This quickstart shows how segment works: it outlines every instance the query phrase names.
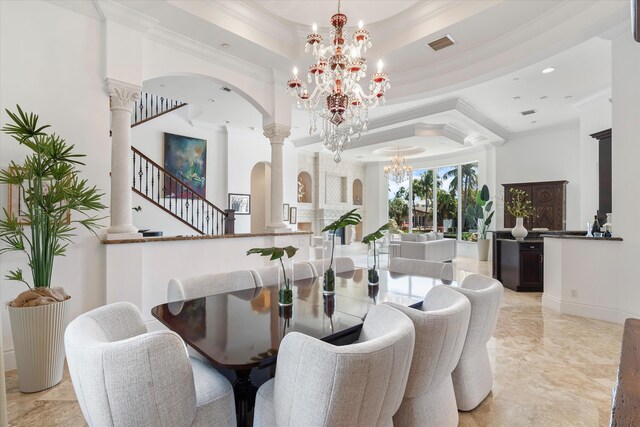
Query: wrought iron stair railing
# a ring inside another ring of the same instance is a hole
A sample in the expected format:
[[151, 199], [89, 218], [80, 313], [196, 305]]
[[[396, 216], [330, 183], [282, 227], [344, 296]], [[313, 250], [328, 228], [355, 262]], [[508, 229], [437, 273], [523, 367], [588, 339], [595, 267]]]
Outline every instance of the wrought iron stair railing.
[[182, 180], [167, 171], [137, 149], [132, 147], [133, 177], [132, 190], [139, 195], [201, 234], [206, 235], [234, 234], [234, 211], [230, 210], [224, 211], [213, 204], [199, 194], [190, 186]]
[[131, 126], [134, 127], [152, 119], [173, 111], [186, 105], [186, 103], [141, 91], [140, 95], [140, 99], [134, 103]]

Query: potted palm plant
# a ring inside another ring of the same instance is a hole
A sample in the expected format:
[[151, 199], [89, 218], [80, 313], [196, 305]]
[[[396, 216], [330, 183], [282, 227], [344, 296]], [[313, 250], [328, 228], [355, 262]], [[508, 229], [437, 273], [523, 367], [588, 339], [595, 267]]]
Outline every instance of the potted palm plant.
[[379, 255], [376, 247], [378, 239], [381, 239], [384, 235], [383, 231], [389, 230], [392, 223], [388, 222], [377, 230], [363, 238], [362, 243], [368, 244], [368, 255], [367, 259], [368, 277], [368, 285], [378, 285], [379, 281], [379, 275], [378, 271], [379, 267]]
[[78, 224], [93, 232], [100, 226], [98, 217], [92, 214], [105, 208], [101, 201], [102, 193], [79, 178], [78, 166], [83, 165], [80, 160], [84, 155], [74, 153], [74, 147], [56, 134], [45, 132], [51, 125], [38, 125], [38, 115], [24, 112], [18, 105], [16, 113], [6, 110], [11, 121], [1, 129], [30, 151], [22, 163], [10, 162], [7, 169], [0, 171], [0, 183], [7, 184], [18, 190], [19, 213], [4, 209], [4, 216], [0, 221], [0, 240], [3, 244], [0, 254], [13, 251], [21, 252], [26, 255], [32, 278], [32, 286], [20, 268], [9, 271], [5, 278], [24, 283], [29, 288], [9, 303], [9, 314], [15, 348], [20, 390], [24, 392], [34, 392], [50, 388], [61, 381], [64, 361], [63, 333], [67, 315], [69, 297], [62, 288], [51, 288], [54, 258], [65, 255]]
[[[299, 249], [288, 245], [287, 247], [254, 248], [247, 251], [247, 255], [254, 254], [259, 254], [262, 256], [269, 256], [271, 260], [277, 260], [280, 262], [281, 268], [278, 272], [278, 278], [279, 294], [278, 302], [280, 306], [291, 306], [293, 302], [292, 281], [293, 267], [286, 268], [283, 259], [285, 253], [290, 261]], [[290, 272], [290, 277], [287, 277], [287, 270]]]
[[[344, 214], [335, 221], [325, 227], [321, 232], [329, 232], [328, 237], [331, 253], [328, 265], [325, 269], [323, 277], [323, 293], [326, 295], [330, 295], [335, 293], [335, 272], [333, 269], [333, 264], [335, 248], [335, 233], [340, 229], [350, 225], [356, 225], [361, 222], [361, 218], [360, 214], [356, 213], [357, 208]], [[326, 256], [322, 258], [326, 259]]]
[[485, 261], [488, 259], [489, 243], [487, 236], [488, 229], [491, 223], [494, 213], [492, 210], [493, 205], [493, 201], [490, 201], [490, 194], [487, 185], [483, 185], [482, 189], [476, 195], [476, 204], [467, 206], [466, 213], [467, 222], [472, 223], [477, 225], [477, 229], [478, 237], [477, 241], [478, 259], [481, 261]]

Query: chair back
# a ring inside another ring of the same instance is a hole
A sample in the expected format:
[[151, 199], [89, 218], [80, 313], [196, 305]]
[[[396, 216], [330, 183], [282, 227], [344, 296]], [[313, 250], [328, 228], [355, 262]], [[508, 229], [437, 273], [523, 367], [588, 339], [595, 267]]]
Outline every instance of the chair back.
[[453, 280], [454, 273], [452, 264], [448, 263], [405, 258], [399, 257], [395, 257], [390, 260], [389, 267], [389, 271], [398, 273], [421, 276], [438, 278], [446, 280]]
[[389, 306], [379, 305], [372, 308], [367, 315], [359, 340], [353, 345], [335, 346], [303, 334], [292, 332], [287, 334], [280, 345], [274, 391], [276, 422], [277, 426], [392, 426], [392, 416], [399, 409], [407, 381], [414, 344], [414, 328], [412, 322], [400, 312]]
[[392, 303], [386, 303], [403, 312], [413, 321], [416, 332], [415, 345], [408, 382], [404, 397], [411, 398], [422, 395], [433, 386], [440, 384], [442, 380], [450, 376], [457, 365], [462, 352], [469, 324], [471, 309], [468, 299], [448, 286], [436, 286], [430, 290], [426, 296], [420, 309], [416, 309]]
[[253, 270], [243, 270], [225, 273], [201, 275], [182, 279], [170, 279], [168, 286], [168, 302], [172, 302], [200, 298], [213, 295], [235, 291], [255, 289], [262, 286], [262, 281], [258, 273]]
[[101, 307], [79, 316], [70, 323], [65, 332], [65, 348], [70, 375], [80, 407], [89, 426], [156, 425], [190, 426], [196, 414], [196, 397], [192, 371], [183, 342], [177, 334], [169, 331], [148, 332], [136, 306], [125, 301]]
[[[334, 273], [340, 273], [355, 270], [355, 263], [351, 258], [347, 257], [334, 257]], [[325, 269], [329, 266], [330, 259], [320, 259], [314, 260], [308, 262], [315, 268], [316, 276], [322, 276]]]
[[503, 286], [499, 281], [492, 278], [478, 274], [469, 274], [462, 282], [460, 287], [451, 287], [466, 296], [469, 300], [471, 305], [471, 314], [469, 326], [462, 355], [461, 357], [471, 356], [476, 353], [476, 349], [481, 346], [485, 346], [495, 331], [503, 295]]

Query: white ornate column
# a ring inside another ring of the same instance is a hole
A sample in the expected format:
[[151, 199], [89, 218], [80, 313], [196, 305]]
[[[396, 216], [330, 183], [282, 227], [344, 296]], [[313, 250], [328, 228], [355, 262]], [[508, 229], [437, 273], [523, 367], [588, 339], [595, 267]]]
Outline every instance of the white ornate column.
[[263, 128], [263, 134], [270, 140], [271, 148], [271, 209], [270, 222], [267, 227], [271, 231], [284, 231], [289, 230], [282, 220], [283, 198], [283, 149], [284, 141], [290, 134], [290, 127], [278, 124], [272, 124]]
[[110, 226], [107, 230], [107, 239], [131, 238], [140, 236], [137, 229], [133, 224], [132, 217], [132, 191], [131, 187], [132, 179], [131, 126], [132, 103], [140, 97], [141, 87], [111, 79], [107, 79], [107, 89], [110, 99], [112, 141], [111, 174]]

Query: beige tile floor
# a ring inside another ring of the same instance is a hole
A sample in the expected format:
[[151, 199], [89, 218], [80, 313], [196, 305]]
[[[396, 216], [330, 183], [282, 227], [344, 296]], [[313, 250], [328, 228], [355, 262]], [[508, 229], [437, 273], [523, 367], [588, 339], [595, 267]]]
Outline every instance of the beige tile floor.
[[[473, 411], [460, 414], [460, 426], [608, 426], [611, 400], [611, 391], [615, 381], [622, 333], [622, 326], [604, 322], [557, 314], [541, 307], [541, 293], [517, 293], [505, 289], [505, 296], [495, 336], [488, 345], [495, 378], [493, 391], [483, 403]], [[18, 390], [16, 371], [6, 372], [9, 426], [62, 426], [69, 427], [85, 425], [81, 412], [77, 404], [67, 370], [61, 384], [44, 392], [22, 395]], [[458, 281], [471, 272], [490, 274], [490, 263], [460, 258], [455, 263]]]

